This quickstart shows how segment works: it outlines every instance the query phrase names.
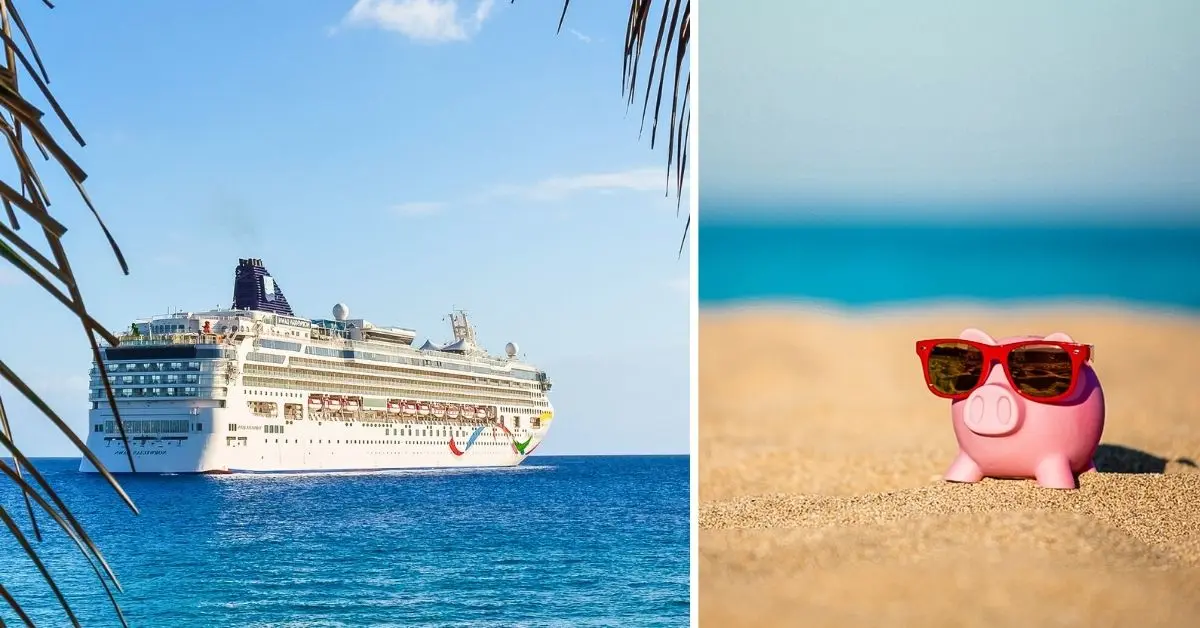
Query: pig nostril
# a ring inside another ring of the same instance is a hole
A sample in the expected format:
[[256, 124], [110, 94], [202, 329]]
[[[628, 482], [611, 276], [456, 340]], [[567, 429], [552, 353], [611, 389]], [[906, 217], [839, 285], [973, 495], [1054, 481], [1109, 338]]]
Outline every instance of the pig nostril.
[[983, 417], [985, 403], [982, 398], [976, 397], [971, 400], [969, 411], [969, 415], [971, 423], [978, 423]]
[[1011, 422], [1012, 414], [1012, 405], [1009, 399], [1002, 397], [997, 401], [996, 408], [997, 417], [1001, 424], [1007, 425]]

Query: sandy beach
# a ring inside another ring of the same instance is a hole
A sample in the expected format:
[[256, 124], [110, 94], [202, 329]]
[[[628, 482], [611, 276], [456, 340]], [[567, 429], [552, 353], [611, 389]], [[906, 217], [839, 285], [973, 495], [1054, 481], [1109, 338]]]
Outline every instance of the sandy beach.
[[[1200, 347], [1200, 318], [1113, 306], [1072, 305], [997, 309], [946, 306], [848, 313], [809, 307], [703, 310], [700, 325], [700, 614], [702, 625], [723, 626], [1200, 626], [1200, 371], [1195, 356]], [[926, 391], [913, 345], [918, 338], [956, 336], [965, 327], [979, 327], [994, 337], [1060, 331], [1096, 347], [1096, 369], [1104, 389], [1108, 412], [1096, 472], [1082, 475], [1078, 491], [1044, 489], [1027, 480], [986, 480], [977, 484], [950, 484], [940, 479], [957, 451], [947, 402]]]

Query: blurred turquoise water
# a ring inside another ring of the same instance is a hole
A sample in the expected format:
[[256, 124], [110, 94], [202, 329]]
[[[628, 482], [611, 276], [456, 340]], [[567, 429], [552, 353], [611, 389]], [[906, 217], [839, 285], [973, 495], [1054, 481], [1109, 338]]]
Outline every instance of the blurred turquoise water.
[[702, 220], [699, 231], [699, 298], [702, 306], [789, 301], [820, 301], [851, 307], [936, 300], [997, 302], [1053, 299], [1112, 300], [1200, 312], [1200, 227], [1050, 226], [1035, 227], [838, 224], [743, 224]]

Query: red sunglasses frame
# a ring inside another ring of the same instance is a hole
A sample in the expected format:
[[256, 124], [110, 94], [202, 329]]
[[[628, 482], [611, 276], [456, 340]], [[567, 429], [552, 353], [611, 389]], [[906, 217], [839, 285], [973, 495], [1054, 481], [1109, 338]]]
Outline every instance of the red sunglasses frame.
[[[916, 351], [921, 360], [923, 373], [928, 389], [938, 397], [956, 400], [966, 399], [973, 392], [987, 381], [995, 364], [999, 364], [1013, 390], [1026, 399], [1043, 403], [1063, 400], [1073, 394], [1080, 380], [1082, 365], [1092, 362], [1094, 354], [1094, 345], [1044, 340], [1026, 340], [998, 345], [994, 345], [958, 338], [942, 338], [916, 341]], [[1071, 360], [1071, 381], [1067, 390], [1062, 394], [1048, 397], [1031, 396], [1023, 392], [1013, 378], [1008, 365], [1008, 358], [1013, 350], [1033, 345], [1057, 347], [1065, 351]], [[935, 388], [930, 376], [929, 365], [929, 358], [934, 347], [941, 344], [954, 344], [967, 345], [982, 352], [984, 366], [978, 382], [969, 390], [955, 394], [945, 394]]]

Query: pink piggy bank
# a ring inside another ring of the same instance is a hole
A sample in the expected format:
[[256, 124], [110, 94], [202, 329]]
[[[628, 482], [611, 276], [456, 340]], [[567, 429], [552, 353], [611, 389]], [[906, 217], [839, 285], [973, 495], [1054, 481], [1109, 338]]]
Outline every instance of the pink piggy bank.
[[944, 475], [945, 481], [978, 483], [982, 478], [1033, 478], [1042, 488], [1077, 489], [1077, 475], [1094, 469], [1093, 457], [1102, 436], [1105, 411], [1102, 389], [1091, 364], [1093, 347], [1075, 342], [1064, 332], [1043, 337], [1025, 336], [995, 340], [978, 329], [966, 329], [958, 339], [921, 340], [917, 344], [928, 387], [935, 395], [952, 400], [951, 413], [959, 454]]

